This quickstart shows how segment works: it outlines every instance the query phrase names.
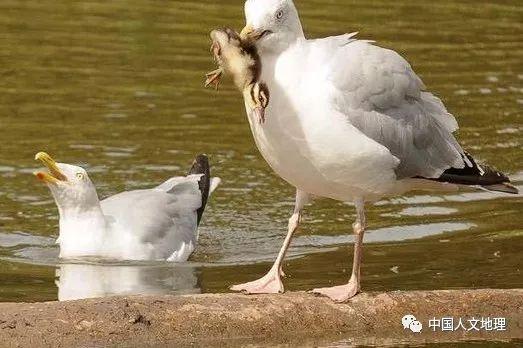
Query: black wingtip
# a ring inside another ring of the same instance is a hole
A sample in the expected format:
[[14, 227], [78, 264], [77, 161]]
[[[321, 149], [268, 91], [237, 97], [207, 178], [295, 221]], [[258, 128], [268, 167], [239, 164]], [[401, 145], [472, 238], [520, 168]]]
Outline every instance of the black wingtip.
[[462, 157], [470, 163], [463, 168], [451, 168], [444, 172], [440, 178], [436, 180], [438, 181], [464, 185], [479, 186], [487, 190], [516, 194], [519, 192], [517, 188], [510, 184], [510, 180], [507, 175], [484, 164], [479, 164], [470, 154], [466, 153]]
[[481, 186], [485, 189], [489, 191], [504, 192], [502, 193], [515, 194], [515, 195], [519, 194], [519, 190], [516, 187], [509, 183], [500, 183], [502, 184], [489, 185]]
[[210, 168], [208, 156], [204, 154], [201, 154], [196, 157], [190, 170], [188, 175], [194, 175], [203, 174], [199, 182], [199, 188], [201, 192], [202, 200], [202, 205], [197, 211], [197, 222], [199, 226], [201, 220], [208, 200], [210, 189], [210, 181], [211, 177], [210, 172]]

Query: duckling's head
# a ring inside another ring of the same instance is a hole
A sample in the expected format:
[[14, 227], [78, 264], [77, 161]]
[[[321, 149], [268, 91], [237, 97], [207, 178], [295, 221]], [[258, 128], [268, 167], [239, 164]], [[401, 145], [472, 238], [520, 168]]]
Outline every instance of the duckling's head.
[[213, 30], [210, 35], [212, 40], [211, 52], [213, 53], [216, 60], [221, 64], [231, 58], [231, 55], [239, 53], [242, 49], [242, 42], [240, 37], [238, 33], [233, 30], [229, 28], [224, 28], [222, 29]]
[[94, 185], [90, 179], [85, 169], [70, 164], [58, 163], [50, 156], [44, 152], [40, 152], [34, 158], [46, 166], [48, 172], [39, 171], [34, 174], [39, 180], [48, 186], [53, 196], [61, 214], [71, 212], [77, 212], [99, 206], [99, 199]]
[[247, 86], [244, 92], [244, 98], [248, 106], [252, 111], [260, 123], [262, 125], [265, 121], [265, 111], [269, 104], [270, 98], [270, 93], [268, 88], [266, 84], [261, 82], [257, 82]]

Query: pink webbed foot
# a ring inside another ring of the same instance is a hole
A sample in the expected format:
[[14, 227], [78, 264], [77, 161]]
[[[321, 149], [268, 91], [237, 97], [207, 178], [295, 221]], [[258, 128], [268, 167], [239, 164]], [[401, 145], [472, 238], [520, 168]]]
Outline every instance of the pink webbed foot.
[[258, 121], [259, 124], [262, 125], [265, 123], [265, 108], [261, 107], [256, 107], [253, 111], [255, 116]]
[[358, 294], [361, 290], [360, 285], [354, 281], [350, 281], [348, 284], [344, 285], [327, 288], [320, 288], [312, 290], [311, 293], [312, 293], [328, 297], [332, 300], [336, 302], [341, 303], [346, 302]]
[[218, 89], [223, 73], [223, 69], [220, 68], [206, 74], [206, 76], [205, 87], [214, 86], [216, 90]]
[[249, 294], [269, 294], [284, 293], [284, 287], [282, 282], [280, 278], [280, 273], [284, 273], [281, 270], [277, 272], [271, 270], [268, 274], [258, 280], [239, 285], [235, 285], [230, 288], [233, 291], [240, 291]]

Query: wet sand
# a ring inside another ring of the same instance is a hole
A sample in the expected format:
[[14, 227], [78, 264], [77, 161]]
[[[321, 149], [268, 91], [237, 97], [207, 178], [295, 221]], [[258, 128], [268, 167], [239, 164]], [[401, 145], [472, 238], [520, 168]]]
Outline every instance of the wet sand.
[[[344, 340], [351, 344], [385, 344], [443, 342], [463, 340], [481, 340], [498, 341], [523, 339], [523, 289], [510, 290], [469, 290], [368, 293], [361, 294], [347, 304], [336, 304], [326, 299], [300, 292], [279, 295], [247, 296], [239, 294], [216, 294], [181, 296], [133, 297], [119, 297], [66, 302], [26, 303], [0, 303], [0, 340], [2, 347], [95, 347], [108, 345], [118, 347], [153, 346], [233, 346], [249, 344], [316, 346]], [[461, 329], [454, 332], [433, 331], [428, 326], [428, 320], [432, 318], [450, 317], [466, 319], [488, 317], [504, 317], [507, 322], [507, 331], [465, 331]], [[425, 326], [420, 334], [402, 329], [401, 318], [407, 314], [413, 314]]]

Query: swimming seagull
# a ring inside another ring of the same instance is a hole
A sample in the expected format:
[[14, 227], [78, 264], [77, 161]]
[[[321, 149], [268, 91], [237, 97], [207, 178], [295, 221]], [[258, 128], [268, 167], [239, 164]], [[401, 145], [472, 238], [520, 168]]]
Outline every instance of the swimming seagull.
[[47, 153], [41, 152], [34, 157], [47, 167], [48, 172], [40, 171], [35, 173], [36, 177], [48, 186], [58, 207], [60, 218], [58, 243], [60, 247], [60, 257], [64, 259], [73, 259], [85, 257], [94, 257], [117, 260], [160, 261], [182, 262], [187, 260], [196, 247], [198, 236], [198, 228], [209, 196], [220, 182], [219, 178], [210, 178], [210, 170], [207, 156], [201, 154], [196, 159], [187, 177], [174, 177], [155, 188], [123, 192], [100, 201], [95, 187], [84, 168], [68, 164], [57, 163]]
[[384, 196], [401, 194], [414, 189], [444, 189], [454, 184], [479, 186], [489, 190], [517, 193], [506, 176], [486, 166], [479, 165], [458, 143], [452, 133], [458, 129], [458, 124], [439, 99], [429, 92], [406, 60], [394, 51], [379, 47], [366, 40], [357, 40], [354, 33], [314, 40], [306, 40], [296, 8], [292, 0], [247, 0], [245, 4], [246, 25], [241, 34], [243, 39], [256, 41], [262, 68], [261, 80], [265, 81], [271, 94], [271, 102], [266, 110], [267, 122], [261, 126], [248, 112], [249, 121], [256, 144], [264, 158], [276, 173], [297, 188], [295, 210], [289, 221], [287, 237], [273, 266], [263, 278], [249, 283], [233, 286], [232, 290], [254, 293], [275, 293], [285, 291], [281, 280], [283, 259], [302, 218], [302, 210], [313, 195], [354, 203], [357, 215], [353, 230], [355, 236], [354, 259], [351, 277], [346, 285], [312, 290], [318, 294], [327, 296], [335, 301], [344, 302], [360, 292], [361, 277], [360, 272], [363, 238], [366, 225], [364, 210], [365, 204], [374, 202]]

